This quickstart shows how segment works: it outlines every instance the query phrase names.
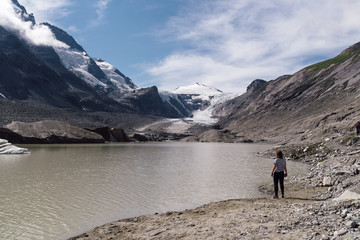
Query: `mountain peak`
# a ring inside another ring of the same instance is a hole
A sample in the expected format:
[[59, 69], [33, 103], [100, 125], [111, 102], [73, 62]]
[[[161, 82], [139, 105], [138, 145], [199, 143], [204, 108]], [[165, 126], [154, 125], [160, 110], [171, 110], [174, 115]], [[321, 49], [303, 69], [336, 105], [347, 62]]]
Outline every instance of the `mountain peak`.
[[343, 55], [347, 55], [355, 53], [360, 50], [360, 42], [359, 42], [355, 44], [342, 51], [339, 55], [339, 56]]
[[76, 49], [80, 51], [81, 52], [86, 52], [81, 45], [78, 44], [75, 39], [66, 32], [63, 30], [49, 23], [46, 22], [41, 24], [44, 25], [48, 27], [55, 36], [57, 40], [58, 40], [64, 43], [70, 47], [72, 49]]
[[12, 0], [13, 5], [14, 3], [15, 11], [16, 13], [21, 16], [21, 18], [25, 21], [29, 21], [33, 23], [33, 24], [37, 23], [35, 21], [35, 19], [32, 13], [28, 14], [27, 11], [24, 6], [23, 6], [16, 0]]
[[247, 88], [247, 92], [251, 91], [257, 88], [265, 83], [266, 83], [266, 81], [261, 79], [257, 79], [253, 81], [252, 81], [250, 85]]

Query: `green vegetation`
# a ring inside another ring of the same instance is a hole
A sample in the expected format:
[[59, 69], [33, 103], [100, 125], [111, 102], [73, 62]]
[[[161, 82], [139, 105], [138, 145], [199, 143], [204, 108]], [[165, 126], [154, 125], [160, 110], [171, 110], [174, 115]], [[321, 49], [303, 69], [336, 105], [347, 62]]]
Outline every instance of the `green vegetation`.
[[312, 65], [306, 68], [311, 69], [317, 71], [328, 68], [329, 67], [334, 64], [335, 65], [341, 64], [342, 63], [351, 58], [357, 54], [360, 54], [360, 50], [356, 50], [356, 51], [346, 54], [341, 54], [331, 59], [320, 62], [316, 64]]

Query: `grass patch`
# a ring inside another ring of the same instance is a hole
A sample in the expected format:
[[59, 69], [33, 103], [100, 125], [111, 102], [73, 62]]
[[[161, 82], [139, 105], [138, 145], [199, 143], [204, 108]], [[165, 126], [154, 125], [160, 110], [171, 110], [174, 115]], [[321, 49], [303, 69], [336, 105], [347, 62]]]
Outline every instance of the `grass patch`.
[[360, 54], [360, 50], [357, 50], [353, 52], [348, 54], [339, 55], [335, 57], [328, 60], [323, 61], [312, 65], [306, 68], [311, 69], [317, 71], [328, 68], [329, 67], [332, 65], [336, 65], [340, 64], [353, 57], [354, 55], [359, 54]]

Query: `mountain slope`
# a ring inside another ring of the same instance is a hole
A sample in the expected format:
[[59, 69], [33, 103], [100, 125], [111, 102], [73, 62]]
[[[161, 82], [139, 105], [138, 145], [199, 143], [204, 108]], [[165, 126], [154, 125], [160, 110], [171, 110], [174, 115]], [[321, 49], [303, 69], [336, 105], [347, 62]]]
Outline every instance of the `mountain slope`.
[[[282, 76], [275, 80], [260, 84], [244, 94], [216, 108], [214, 114], [223, 117], [218, 123], [219, 132], [225, 135], [231, 141], [239, 141], [245, 138], [288, 141], [293, 140], [304, 140], [319, 136], [330, 136], [339, 132], [349, 132], [353, 126], [353, 122], [360, 117], [360, 106], [357, 102], [360, 95], [360, 90], [358, 86], [360, 79], [360, 59], [359, 42], [332, 59], [310, 66], [292, 75]], [[211, 133], [202, 136], [206, 139]]]

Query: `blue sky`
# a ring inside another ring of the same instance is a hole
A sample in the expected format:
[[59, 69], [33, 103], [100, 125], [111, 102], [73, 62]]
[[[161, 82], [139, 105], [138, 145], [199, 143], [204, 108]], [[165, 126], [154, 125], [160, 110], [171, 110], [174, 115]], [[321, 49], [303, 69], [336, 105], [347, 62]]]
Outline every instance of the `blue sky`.
[[85, 49], [91, 56], [105, 59], [134, 81], [138, 86], [145, 87], [155, 85], [164, 90], [173, 90], [177, 87], [200, 82], [228, 92], [243, 92], [251, 81], [258, 78], [270, 80], [284, 74], [291, 74], [312, 63], [332, 57], [348, 46], [360, 41], [360, 0], [295, 0], [291, 1], [281, 0], [108, 0], [18, 0], [29, 12], [33, 12], [38, 22], [47, 21], [62, 28], [71, 34]]

